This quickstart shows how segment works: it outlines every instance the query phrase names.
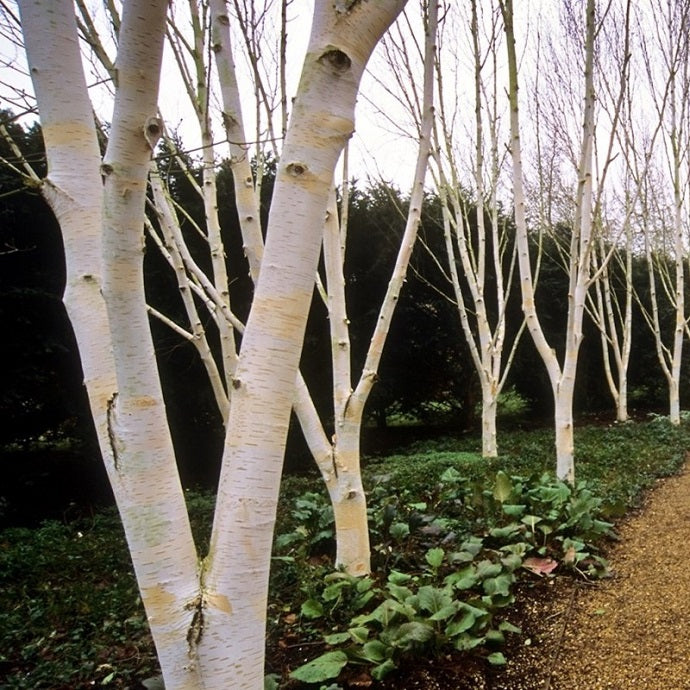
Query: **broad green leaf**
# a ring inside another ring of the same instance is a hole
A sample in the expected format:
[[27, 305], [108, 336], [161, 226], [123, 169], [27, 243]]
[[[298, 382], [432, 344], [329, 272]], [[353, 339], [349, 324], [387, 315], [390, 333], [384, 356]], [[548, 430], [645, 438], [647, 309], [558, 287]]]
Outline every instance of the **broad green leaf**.
[[502, 508], [504, 513], [509, 516], [514, 517], [519, 517], [524, 514], [527, 506], [522, 504], [503, 504]]
[[376, 596], [375, 592], [370, 590], [365, 592], [359, 596], [354, 600], [352, 605], [354, 610], [357, 611], [363, 608], [369, 601]]
[[349, 629], [348, 632], [353, 641], [359, 644], [364, 644], [367, 642], [369, 634], [369, 629], [365, 627], [355, 627]]
[[398, 522], [391, 525], [389, 529], [389, 532], [392, 538], [398, 541], [402, 540], [410, 534], [410, 529], [407, 523]]
[[393, 570], [389, 574], [387, 578], [388, 582], [399, 585], [402, 585], [408, 582], [412, 579], [412, 576], [408, 574]]
[[373, 663], [379, 663], [388, 657], [389, 647], [380, 641], [378, 640], [372, 640], [365, 643], [362, 648], [362, 654], [365, 658]]
[[459, 651], [468, 651], [484, 643], [485, 640], [483, 636], [476, 637], [473, 635], [468, 633], [464, 633], [455, 640], [455, 648]]
[[386, 587], [386, 588], [395, 599], [401, 602], [405, 602], [412, 595], [412, 591], [408, 588], [404, 586], [397, 585], [393, 583], [389, 582]]
[[500, 470], [497, 472], [493, 492], [493, 497], [502, 504], [505, 503], [513, 492], [513, 484], [510, 478], [505, 472]]
[[357, 581], [356, 587], [356, 591], [359, 593], [367, 592], [373, 587], [374, 581], [369, 577], [363, 577]]
[[426, 561], [432, 568], [437, 569], [440, 567], [443, 561], [445, 554], [444, 550], [441, 548], [432, 548], [426, 553], [425, 558]]
[[498, 595], [507, 596], [510, 594], [510, 588], [514, 579], [512, 575], [506, 574], [502, 574], [496, 577], [484, 579], [483, 587], [486, 594], [490, 596]]
[[454, 637], [472, 628], [478, 618], [470, 611], [465, 611], [461, 617], [457, 620], [455, 620], [448, 624], [445, 629], [445, 633], [450, 637]]
[[462, 480], [462, 476], [459, 471], [452, 467], [448, 467], [442, 474], [439, 480], [444, 483], [457, 483]]
[[484, 579], [498, 576], [502, 571], [502, 564], [494, 563], [488, 560], [478, 562], [476, 574], [479, 579]]
[[530, 551], [532, 547], [530, 544], [523, 542], [517, 542], [519, 543], [503, 545], [500, 549], [501, 551], [509, 554], [513, 554], [522, 557], [529, 551]]
[[470, 553], [475, 556], [480, 552], [483, 547], [483, 540], [478, 537], [470, 537], [469, 539], [463, 542], [460, 546], [461, 551], [466, 551]]
[[324, 635], [324, 640], [327, 644], [332, 646], [336, 646], [345, 642], [349, 641], [351, 638], [349, 632], [344, 632], [340, 633], [335, 633], [325, 636]]
[[541, 517], [534, 515], [525, 515], [520, 521], [526, 525], [534, 532], [537, 524], [542, 521]]
[[537, 493], [540, 500], [557, 505], [567, 502], [571, 494], [571, 491], [568, 485], [562, 482], [557, 483], [557, 484], [549, 486], [542, 486], [538, 488]]
[[458, 571], [457, 571], [447, 576], [444, 580], [444, 584], [451, 586], [455, 589], [460, 590], [467, 590], [477, 585], [478, 579], [475, 574], [475, 567], [470, 566]]
[[523, 529], [520, 524], [516, 523], [512, 523], [504, 527], [494, 528], [490, 529], [489, 534], [493, 537], [499, 539], [508, 539], [512, 537]]
[[402, 616], [409, 619], [414, 615], [414, 611], [411, 611], [400, 603], [391, 599], [386, 599], [372, 612], [371, 617], [375, 620], [379, 621], [384, 628], [388, 627], [397, 617]]
[[348, 661], [347, 655], [342, 651], [330, 651], [304, 665], [299, 667], [290, 673], [290, 678], [308, 683], [318, 683], [338, 676]]
[[460, 602], [460, 610], [471, 613], [477, 618], [487, 615], [487, 609], [478, 607], [473, 605], [466, 602]]
[[341, 596], [343, 589], [348, 587], [352, 584], [348, 581], [342, 581], [338, 582], [335, 582], [324, 589], [321, 595], [324, 601], [333, 601], [337, 599]]
[[597, 534], [607, 534], [611, 531], [613, 527], [613, 523], [601, 520], [595, 519], [593, 522], [593, 527]]
[[298, 541], [302, 541], [304, 537], [296, 532], [290, 532], [292, 533], [282, 534], [276, 537], [275, 543], [276, 549], [281, 549], [286, 547]]
[[430, 586], [424, 586], [419, 589], [418, 595], [420, 607], [425, 610], [433, 614], [438, 612], [443, 608], [451, 604], [452, 599], [448, 592], [438, 588]]
[[392, 637], [399, 646], [409, 646], [409, 642], [425, 643], [434, 637], [434, 630], [429, 624], [417, 621], [413, 621], [401, 624]]
[[458, 611], [459, 607], [459, 602], [454, 601], [446, 606], [444, 606], [431, 616], [429, 620], [438, 621], [446, 620], [455, 616]]
[[391, 659], [387, 659], [386, 661], [379, 665], [373, 668], [371, 672], [372, 677], [376, 680], [382, 680], [389, 674], [396, 669], [396, 665]]
[[301, 609], [301, 614], [305, 617], [309, 619], [315, 619], [323, 616], [324, 612], [323, 605], [318, 601], [313, 599], [309, 599], [302, 604]]
[[514, 553], [510, 553], [501, 559], [501, 563], [511, 572], [517, 569], [522, 565], [523, 561], [522, 557]]
[[458, 552], [453, 552], [448, 555], [448, 559], [451, 564], [455, 565], [455, 564], [472, 562], [474, 558], [473, 554], [467, 551], [460, 551]]
[[495, 665], [505, 665], [506, 661], [505, 656], [500, 652], [491, 653], [487, 658], [490, 664]]

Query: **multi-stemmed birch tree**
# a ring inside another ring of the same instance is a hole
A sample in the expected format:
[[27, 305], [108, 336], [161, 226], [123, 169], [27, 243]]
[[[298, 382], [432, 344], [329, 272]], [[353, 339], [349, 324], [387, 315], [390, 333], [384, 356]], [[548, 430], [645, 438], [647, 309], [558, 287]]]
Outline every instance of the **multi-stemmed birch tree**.
[[[459, 132], [459, 83], [456, 89], [449, 88], [449, 73], [460, 81], [464, 74], [457, 63], [452, 71], [441, 61], [439, 67], [439, 90], [452, 100], [447, 103], [441, 102], [436, 130], [439, 143], [434, 156], [436, 181], [442, 204], [447, 267], [442, 269], [452, 288], [453, 298], [481, 387], [482, 455], [494, 458], [498, 453], [496, 421], [499, 396], [504, 386], [522, 327], [518, 327], [511, 340], [507, 330], [507, 309], [516, 257], [512, 234], [500, 212], [499, 187], [503, 155], [499, 149], [502, 102], [498, 82], [498, 52], [501, 36], [498, 11], [472, 0], [469, 22], [456, 22], [469, 25], [473, 68], [474, 130], [470, 133]], [[466, 182], [462, 177], [462, 168], [469, 163], [471, 169]], [[467, 156], [467, 139], [472, 143], [473, 155]], [[472, 189], [468, 195], [463, 189]]]
[[[266, 598], [272, 534], [283, 453], [300, 351], [322, 236], [323, 219], [338, 157], [352, 131], [355, 100], [362, 72], [375, 45], [404, 5], [403, 1], [316, 3], [310, 40], [278, 170], [260, 278], [231, 383], [233, 394], [209, 555], [200, 560], [191, 534], [156, 369], [143, 287], [143, 239], [147, 180], [151, 155], [163, 131], [156, 104], [168, 3], [130, 0], [124, 4], [114, 71], [115, 100], [106, 153], [101, 161], [92, 109], [82, 67], [76, 24], [71, 2], [20, 2], [22, 26], [49, 158], [49, 175], [41, 186], [64, 230], [68, 271], [67, 302], [80, 349], [86, 384], [104, 458], [109, 471], [167, 688], [262, 688]], [[223, 7], [219, 8], [220, 24], [230, 21]]]
[[580, 50], [584, 80], [583, 88], [582, 135], [574, 163], [577, 180], [568, 254], [568, 302], [564, 354], [560, 362], [553, 346], [548, 342], [538, 316], [530, 255], [523, 163], [519, 92], [519, 78], [515, 34], [515, 17], [512, 0], [500, 0], [505, 27], [508, 62], [511, 134], [510, 149], [513, 166], [513, 185], [515, 224], [523, 310], [527, 329], [548, 372], [554, 400], [554, 415], [556, 439], [556, 470], [558, 478], [575, 482], [573, 401], [579, 349], [582, 339], [582, 325], [591, 273], [593, 217], [593, 158], [595, 131], [595, 40], [597, 32], [596, 0], [586, 0], [584, 40]]
[[[654, 31], [644, 33], [641, 53], [643, 61], [641, 69], [647, 76], [645, 88], [649, 96], [631, 126], [629, 137], [631, 144], [628, 168], [636, 185], [638, 201], [638, 216], [644, 235], [644, 248], [648, 272], [649, 302], [638, 300], [643, 315], [654, 336], [658, 360], [667, 382], [669, 399], [669, 417], [673, 424], [680, 424], [680, 383], [683, 343], [687, 326], [685, 302], [685, 258], [687, 253], [688, 175], [690, 156], [690, 9], [686, 3], [660, 2], [639, 18], [646, 25], [652, 24]], [[660, 317], [661, 291], [672, 310], [674, 323], [672, 337], [665, 336]]]
[[[278, 153], [273, 116], [278, 91], [284, 89], [284, 78], [270, 84], [256, 58], [260, 51], [283, 56], [284, 48], [260, 46], [258, 35], [265, 40], [268, 9], [258, 14], [255, 7], [234, 5], [241, 35], [247, 47], [256, 97], [256, 132], [246, 133], [232, 49], [232, 31], [220, 18], [218, 1], [200, 9], [194, 0], [188, 3], [190, 22], [186, 32], [178, 21], [169, 23], [168, 40], [198, 125], [203, 154], [202, 179], [198, 184], [191, 169], [185, 168], [187, 179], [202, 201], [206, 216], [199, 225], [181, 209], [183, 220], [206, 238], [212, 271], [206, 276], [188, 250], [172, 199], [154, 165], [150, 181], [157, 224], [148, 223], [149, 234], [174, 271], [185, 310], [185, 324], [149, 307], [151, 313], [195, 346], [204, 365], [223, 421], [227, 419], [233, 390], [231, 382], [237, 360], [234, 330], [241, 336], [244, 326], [231, 309], [224, 257], [225, 252], [217, 210], [216, 161], [213, 144], [211, 75], [214, 67], [205, 58], [213, 54], [218, 79], [223, 123], [230, 151], [230, 162], [243, 244], [253, 281], [258, 279], [263, 249], [260, 221], [261, 150], [255, 149], [256, 175], [249, 164], [250, 140], [267, 138], [271, 149]], [[331, 332], [333, 380], [333, 431], [328, 434], [301, 375], [297, 377], [294, 407], [304, 435], [331, 497], [336, 525], [336, 565], [356, 575], [369, 572], [370, 560], [366, 501], [361, 479], [359, 450], [364, 407], [375, 382], [378, 365], [416, 235], [420, 215], [432, 120], [434, 43], [437, 7], [431, 6], [427, 17], [426, 70], [418, 162], [416, 167], [408, 221], [399, 256], [381, 311], [359, 383], [353, 389], [352, 382], [345, 286], [342, 274], [345, 250], [347, 195], [344, 199], [339, 228], [338, 210], [331, 201], [324, 228], [324, 261], [328, 290], [324, 292]], [[112, 71], [112, 61], [84, 7], [82, 32], [107, 71]], [[216, 327], [221, 345], [220, 367], [213, 355], [194, 296], [203, 302]], [[281, 59], [279, 73], [283, 75], [286, 67]], [[184, 157], [177, 155], [177, 163], [185, 165]], [[283, 11], [281, 36], [285, 31]]]

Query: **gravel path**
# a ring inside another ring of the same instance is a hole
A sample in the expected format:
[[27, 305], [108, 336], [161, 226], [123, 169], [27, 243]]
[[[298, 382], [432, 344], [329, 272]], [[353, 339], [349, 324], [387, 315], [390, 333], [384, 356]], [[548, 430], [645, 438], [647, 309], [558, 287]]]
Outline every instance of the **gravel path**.
[[618, 527], [620, 540], [608, 554], [614, 577], [593, 585], [569, 582], [561, 577], [541, 587], [543, 596], [534, 597], [535, 591], [525, 592], [522, 646], [511, 653], [512, 661], [488, 686], [497, 690], [601, 690], [605, 689], [690, 690], [690, 561], [690, 465], [680, 475], [659, 482], [648, 497], [643, 509]]

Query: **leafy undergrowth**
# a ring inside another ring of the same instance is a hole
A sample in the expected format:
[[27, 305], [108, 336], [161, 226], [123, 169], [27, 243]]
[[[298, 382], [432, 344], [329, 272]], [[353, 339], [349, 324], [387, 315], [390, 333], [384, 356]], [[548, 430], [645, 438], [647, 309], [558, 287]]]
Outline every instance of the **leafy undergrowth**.
[[[442, 439], [410, 447], [408, 453], [366, 462], [365, 481], [369, 494], [373, 575], [360, 580], [332, 570], [333, 526], [327, 499], [317, 481], [290, 479], [284, 485], [272, 575], [267, 650], [267, 687], [295, 688], [404, 687], [411, 674], [451, 673], [451, 669], [498, 669], [509, 660], [509, 649], [520, 637], [520, 614], [514, 603], [515, 595], [562, 572], [589, 579], [606, 573], [606, 564], [599, 554], [613, 519], [639, 503], [642, 492], [658, 478], [678, 471], [690, 442], [690, 427], [673, 428], [663, 417], [648, 422], [583, 428], [576, 433], [578, 484], [574, 489], [552, 478], [553, 435], [543, 431], [501, 435], [502, 457], [488, 462], [472, 452], [477, 440]], [[8, 529], [0, 534], [0, 687], [9, 689], [110, 687], [141, 688], [140, 681], [157, 673], [157, 664], [116, 513], [108, 511], [85, 520], [46, 523], [39, 529]], [[208, 539], [212, 497], [188, 494], [193, 526], [201, 544]]]

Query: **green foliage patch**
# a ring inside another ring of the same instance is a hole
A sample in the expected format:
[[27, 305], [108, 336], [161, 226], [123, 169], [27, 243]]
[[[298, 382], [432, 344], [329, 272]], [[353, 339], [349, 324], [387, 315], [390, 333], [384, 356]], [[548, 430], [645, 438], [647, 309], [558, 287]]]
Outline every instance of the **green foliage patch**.
[[[611, 520], [639, 502], [644, 489], [680, 468], [690, 441], [690, 424], [674, 427], [661, 417], [646, 422], [582, 428], [576, 432], [578, 486], [571, 487], [553, 478], [553, 435], [547, 431], [501, 434], [501, 457], [487, 461], [476, 454], [477, 439], [441, 439], [412, 446], [407, 453], [365, 462], [364, 482], [368, 492], [374, 570], [371, 577], [356, 579], [332, 569], [334, 530], [332, 512], [319, 480], [289, 479], [282, 491], [272, 573], [268, 632], [269, 688], [286, 683], [336, 689], [343, 670], [355, 666], [376, 680], [394, 672], [402, 659], [417, 654], [467, 653], [479, 656], [491, 664], [506, 663], [502, 645], [508, 636], [520, 633], [510, 612], [516, 583], [521, 578], [549, 577], [562, 571], [591, 578], [606, 573], [599, 549], [611, 529]], [[119, 521], [113, 510], [69, 523], [48, 522], [37, 529], [8, 529], [0, 533], [0, 687], [9, 689], [113, 687], [126, 689], [159, 671]], [[214, 498], [189, 492], [187, 496], [194, 533], [202, 546], [208, 541]], [[313, 657], [287, 680], [280, 649], [306, 644]]]
[[118, 517], [114, 511], [108, 511], [91, 519], [67, 524], [52, 521], [35, 530], [17, 528], [4, 530], [0, 535], [0, 687], [9, 689], [76, 688], [99, 686], [125, 687], [156, 672], [158, 665]]

